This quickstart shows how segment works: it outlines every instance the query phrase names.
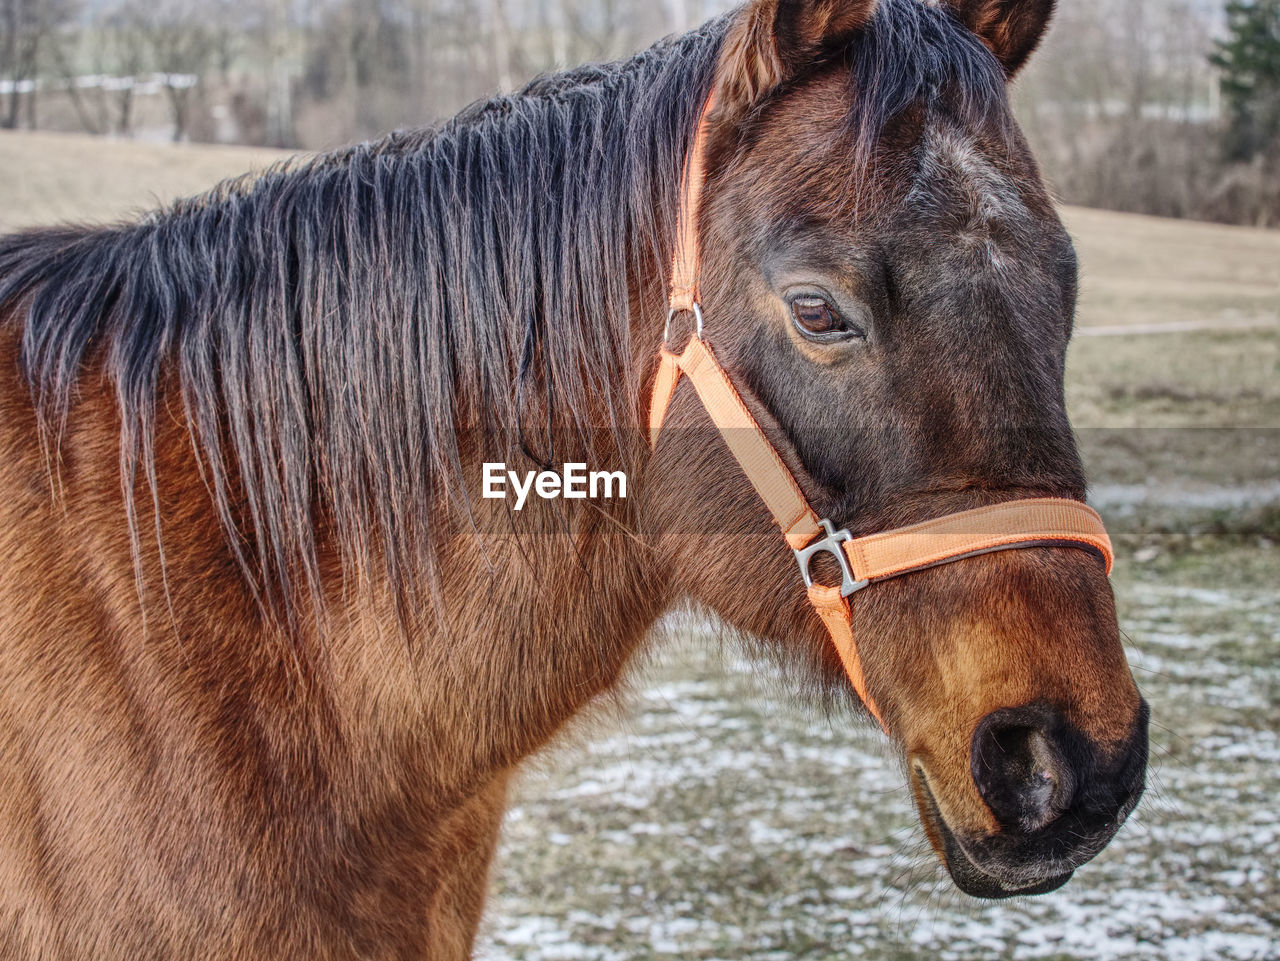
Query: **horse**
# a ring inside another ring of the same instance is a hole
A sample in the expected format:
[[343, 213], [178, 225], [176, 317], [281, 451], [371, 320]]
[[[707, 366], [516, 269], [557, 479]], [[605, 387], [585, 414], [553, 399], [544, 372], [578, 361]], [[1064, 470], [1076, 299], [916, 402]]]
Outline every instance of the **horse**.
[[[622, 62], [577, 68], [472, 106], [444, 124], [272, 168], [128, 223], [33, 229], [0, 239], [0, 956], [19, 960], [462, 958], [471, 954], [511, 778], [589, 705], [616, 689], [666, 611], [687, 602], [706, 610], [851, 718], [877, 716], [903, 762], [926, 836], [959, 888], [981, 898], [1051, 891], [1103, 848], [1138, 801], [1145, 779], [1147, 710], [1125, 662], [1109, 580], [1093, 551], [1046, 541], [915, 570], [851, 594], [847, 612], [867, 700], [859, 697], [768, 511], [689, 383], [672, 381], [661, 434], [643, 429], [667, 312], [666, 289], [695, 140], [699, 142], [700, 329], [733, 392], [815, 513], [857, 538], [1030, 497], [1083, 502], [1086, 480], [1064, 408], [1063, 373], [1077, 286], [1075, 253], [1007, 104], [1007, 86], [1046, 31], [1053, 0], [753, 0], [734, 12]], [[481, 489], [487, 464], [546, 469], [575, 462], [628, 478], [627, 497], [498, 498]], [[814, 579], [834, 577], [828, 555], [814, 559]]]

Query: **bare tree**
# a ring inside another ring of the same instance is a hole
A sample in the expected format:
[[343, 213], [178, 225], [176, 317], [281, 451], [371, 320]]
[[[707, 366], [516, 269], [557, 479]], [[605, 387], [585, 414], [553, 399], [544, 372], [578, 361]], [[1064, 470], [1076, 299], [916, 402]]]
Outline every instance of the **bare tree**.
[[569, 0], [549, 0], [550, 6], [549, 26], [552, 38], [551, 51], [551, 63], [558, 70], [566, 69], [569, 65], [570, 34], [568, 6]]
[[27, 124], [33, 130], [36, 125], [36, 102], [43, 55], [47, 57], [51, 47], [58, 42], [56, 30], [74, 15], [75, 9], [71, 0], [0, 0], [0, 75], [6, 80], [7, 100], [0, 121], [0, 126], [11, 130], [18, 126], [25, 108]]
[[173, 127], [172, 139], [177, 142], [186, 138], [194, 99], [219, 47], [218, 31], [197, 0], [126, 0], [121, 15], [145, 45], [169, 103]]
[[105, 112], [101, 87], [97, 91], [92, 104], [81, 89], [77, 76], [70, 59], [61, 45], [56, 45], [51, 52], [51, 59], [57, 74], [61, 79], [73, 109], [86, 132], [97, 135], [105, 132], [106, 126]]
[[[252, 142], [288, 146], [328, 146], [446, 117], [476, 97], [517, 87], [535, 73], [624, 56], [667, 33], [681, 32], [730, 7], [735, 0], [664, 0], [644, 5], [622, 0], [0, 0], [0, 126], [32, 122], [39, 71], [55, 78], [85, 130], [128, 134], [133, 125], [137, 79], [154, 72], [170, 108], [175, 140], [206, 133], [193, 119], [196, 104], [219, 96], [236, 123], [221, 129]], [[1217, 74], [1207, 58], [1223, 18], [1220, 0], [1074, 0], [1059, 4], [1054, 31], [1014, 87], [1016, 108], [1049, 179], [1065, 201], [1152, 213], [1257, 221], [1259, 204], [1276, 211], [1273, 160], [1253, 172], [1238, 169], [1213, 149], [1218, 130]], [[89, 4], [77, 51], [65, 46], [67, 11], [80, 2]], [[100, 84], [80, 84], [75, 71], [87, 69], [102, 78]]]
[[293, 78], [290, 61], [290, 24], [288, 0], [270, 0], [266, 13], [266, 28], [263, 33], [266, 46], [265, 69], [267, 137], [269, 145], [280, 147], [292, 146], [294, 142], [293, 123]]
[[98, 94], [102, 102], [101, 111], [105, 115], [100, 126], [121, 136], [130, 136], [133, 131], [133, 110], [137, 86], [148, 65], [148, 49], [139, 31], [131, 0], [120, 0], [116, 5], [98, 10], [86, 33], [87, 54], [95, 72], [101, 79]]
[[487, 30], [481, 34], [482, 42], [487, 43], [491, 50], [494, 76], [498, 89], [505, 91], [511, 90], [514, 85], [512, 63], [512, 34], [506, 11], [501, 0], [486, 0]]
[[1015, 85], [1018, 113], [1049, 178], [1064, 200], [1088, 205], [1174, 216], [1207, 215], [1204, 203], [1215, 175], [1209, 151], [1214, 120], [1213, 77], [1205, 59], [1214, 30], [1214, 0], [1080, 0], [1060, 6], [1050, 38]]

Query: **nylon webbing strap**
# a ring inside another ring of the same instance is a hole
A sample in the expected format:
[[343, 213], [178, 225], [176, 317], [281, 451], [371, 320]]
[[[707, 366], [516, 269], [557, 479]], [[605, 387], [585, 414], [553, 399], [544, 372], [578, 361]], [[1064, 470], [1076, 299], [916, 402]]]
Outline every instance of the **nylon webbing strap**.
[[807, 589], [809, 600], [819, 615], [830, 636], [846, 674], [857, 695], [886, 732], [887, 727], [874, 700], [867, 689], [864, 672], [852, 629], [852, 612], [847, 598], [841, 596], [839, 588], [814, 585]]
[[[765, 504], [793, 550], [803, 548], [820, 533], [818, 520], [789, 470], [750, 412], [725, 372], [704, 342], [691, 337], [683, 353], [674, 359], [674, 369], [687, 375], [729, 449]], [[660, 415], [656, 420], [660, 430]], [[674, 387], [666, 395], [669, 399]]]
[[713, 92], [705, 101], [686, 160], [681, 183], [681, 197], [672, 267], [669, 306], [672, 311], [693, 311], [699, 300], [700, 266], [700, 240], [698, 223], [703, 185], [705, 176], [706, 144], [708, 129], [707, 119], [715, 103]]
[[1074, 500], [1054, 498], [1019, 499], [947, 515], [940, 518], [847, 541], [842, 545], [856, 579], [877, 581], [959, 559], [997, 550], [1059, 544], [1092, 548], [1101, 556], [1109, 575], [1114, 559], [1111, 544], [1100, 516], [1086, 505]]

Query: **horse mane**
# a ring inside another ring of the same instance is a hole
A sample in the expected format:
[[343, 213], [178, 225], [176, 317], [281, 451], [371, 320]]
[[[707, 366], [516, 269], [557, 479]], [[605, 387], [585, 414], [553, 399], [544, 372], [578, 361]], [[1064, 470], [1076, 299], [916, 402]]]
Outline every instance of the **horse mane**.
[[[138, 526], [134, 489], [150, 489], [159, 539], [159, 498], [154, 441], [159, 395], [170, 381], [179, 389], [198, 457], [231, 548], [266, 609], [292, 613], [298, 595], [321, 598], [316, 517], [325, 517], [345, 558], [367, 565], [378, 556], [398, 598], [433, 568], [430, 516], [442, 493], [474, 487], [461, 473], [459, 432], [483, 429], [536, 460], [551, 459], [545, 444], [530, 444], [520, 418], [539, 408], [542, 433], [610, 430], [620, 450], [632, 441], [640, 377], [631, 360], [629, 283], [641, 262], [666, 265], [685, 152], [730, 20], [727, 16], [617, 64], [586, 67], [535, 80], [519, 93], [477, 103], [438, 128], [404, 133], [235, 180], [126, 225], [31, 230], [0, 239], [0, 314], [22, 325], [21, 365], [32, 391], [47, 449], [56, 452], [83, 371], [97, 364], [115, 388], [121, 419], [120, 457], [127, 516], [137, 562]], [[882, 0], [876, 17], [846, 53], [855, 97], [851, 128], [869, 146], [885, 121], [951, 80], [981, 105], [1004, 99], [995, 59], [949, 14], [914, 0]]]

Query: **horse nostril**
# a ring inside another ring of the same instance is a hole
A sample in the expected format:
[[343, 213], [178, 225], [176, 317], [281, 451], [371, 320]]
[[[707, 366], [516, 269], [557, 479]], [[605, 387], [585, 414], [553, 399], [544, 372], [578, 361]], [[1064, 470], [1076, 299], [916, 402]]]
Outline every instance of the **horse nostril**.
[[971, 753], [972, 775], [980, 794], [1001, 822], [1028, 832], [1042, 829], [1069, 807], [1075, 797], [1077, 777], [1065, 755], [1064, 746], [1058, 732], [1062, 728], [1056, 711], [1037, 705], [1003, 709], [991, 713], [979, 724], [974, 735]]

